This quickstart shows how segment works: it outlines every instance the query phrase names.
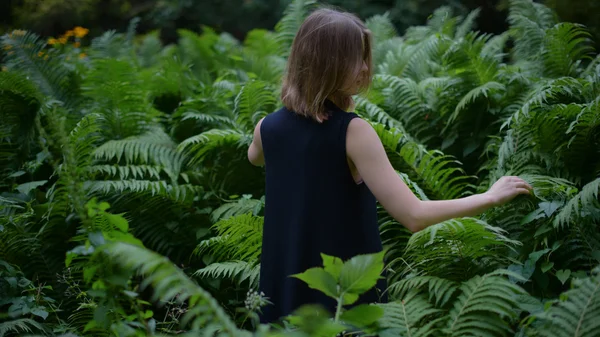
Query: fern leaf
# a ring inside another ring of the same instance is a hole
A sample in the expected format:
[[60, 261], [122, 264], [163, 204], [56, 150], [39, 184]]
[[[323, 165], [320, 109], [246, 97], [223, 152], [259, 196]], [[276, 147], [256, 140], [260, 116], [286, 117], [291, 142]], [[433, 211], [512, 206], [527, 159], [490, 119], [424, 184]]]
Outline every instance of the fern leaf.
[[466, 94], [457, 105], [455, 110], [453, 114], [449, 117], [448, 121], [448, 125], [452, 123], [457, 118], [459, 114], [466, 106], [475, 101], [482, 96], [486, 98], [490, 95], [495, 91], [503, 91], [507, 89], [503, 84], [496, 82], [492, 81], [480, 86], [473, 89]]
[[598, 178], [593, 181], [585, 185], [577, 195], [570, 199], [563, 209], [557, 214], [553, 221], [554, 228], [563, 228], [584, 216], [583, 212], [586, 208], [599, 207], [600, 205], [598, 202], [600, 191], [600, 178]]
[[41, 324], [32, 319], [22, 318], [0, 323], [0, 337], [8, 336], [13, 335], [9, 332], [24, 333], [28, 333], [33, 332], [36, 330], [46, 331], [45, 327]]
[[456, 29], [455, 38], [456, 39], [464, 38], [467, 34], [469, 32], [473, 30], [475, 23], [476, 20], [480, 14], [481, 10], [480, 8], [475, 8], [477, 9], [472, 10]]
[[197, 247], [193, 254], [201, 254], [209, 252], [219, 261], [223, 261], [240, 260], [248, 262], [254, 262], [259, 260], [262, 246], [262, 232], [263, 218], [249, 214], [242, 214], [219, 221], [212, 227], [218, 234], [218, 238], [212, 238], [206, 241], [202, 241]]
[[449, 336], [504, 336], [511, 332], [511, 324], [515, 317], [515, 309], [517, 308], [516, 295], [524, 294], [524, 290], [508, 281], [506, 277], [500, 276], [497, 272], [480, 276], [475, 276], [462, 284], [460, 288], [461, 292], [450, 311], [446, 327], [443, 331]]
[[384, 315], [380, 320], [380, 325], [382, 332], [378, 335], [383, 337], [400, 336], [407, 336], [418, 337], [435, 336], [440, 332], [435, 328], [435, 324], [441, 319], [434, 319], [441, 311], [435, 308], [421, 295], [416, 292], [409, 292], [402, 300], [378, 305], [384, 309]]
[[254, 80], [244, 85], [235, 100], [235, 113], [237, 117], [237, 122], [240, 127], [248, 133], [252, 134], [255, 126], [258, 122], [258, 117], [262, 118], [274, 110], [277, 101], [275, 95], [274, 97], [272, 88], [264, 82]]
[[181, 320], [184, 326], [189, 324], [194, 330], [205, 326], [206, 321], [217, 326], [223, 336], [251, 336], [249, 332], [240, 330], [209, 293], [188, 278], [186, 274], [165, 257], [150, 251], [145, 248], [124, 243], [114, 243], [105, 247], [103, 251], [119, 264], [126, 268], [137, 270], [145, 279], [145, 284], [152, 285], [154, 289], [154, 299], [164, 302], [174, 300], [181, 303], [187, 301], [189, 306], [188, 310]]
[[235, 279], [240, 284], [247, 280], [249, 281], [249, 288], [256, 288], [258, 285], [260, 268], [260, 264], [256, 264], [243, 261], [227, 261], [223, 262], [213, 263], [203, 268], [196, 271], [193, 276], [201, 278], [214, 278], [221, 279], [225, 278], [231, 280]]
[[592, 272], [590, 277], [579, 279], [574, 279], [572, 288], [561, 295], [560, 300], [545, 313], [539, 315], [547, 324], [538, 330], [541, 336], [566, 337], [569, 336], [579, 337], [590, 336], [598, 336], [600, 329], [600, 321], [596, 318], [600, 317], [600, 267], [596, 267]]
[[286, 56], [290, 49], [295, 36], [305, 18], [307, 17], [309, 12], [315, 7], [317, 1], [309, 0], [292, 0], [285, 10], [282, 17], [275, 27], [275, 30], [278, 35], [277, 39], [280, 44], [280, 56]]
[[436, 307], [444, 307], [452, 298], [459, 288], [459, 284], [453, 281], [442, 278], [431, 276], [415, 276], [399, 280], [388, 287], [388, 290], [394, 298], [404, 298], [409, 292], [414, 291], [422, 292], [426, 285], [426, 289], [429, 294], [429, 300], [435, 302]]
[[577, 62], [586, 57], [589, 57], [593, 51], [590, 33], [585, 30], [583, 26], [571, 23], [561, 23], [548, 30], [545, 39], [543, 57], [545, 62], [546, 74], [551, 77], [570, 76], [575, 75], [575, 69], [578, 64]]
[[509, 262], [505, 255], [507, 251], [520, 243], [505, 237], [505, 231], [499, 228], [491, 226], [480, 220], [472, 218], [450, 220], [434, 225], [414, 234], [407, 245], [405, 257], [411, 264], [406, 268], [407, 272], [440, 277], [455, 280], [493, 270]]
[[244, 196], [236, 201], [227, 202], [223, 204], [216, 209], [211, 213], [211, 221], [214, 222], [227, 219], [234, 216], [251, 213], [252, 215], [257, 216], [260, 211], [264, 206], [264, 197], [259, 200], [255, 199], [251, 199], [250, 196]]
[[[74, 73], [66, 67], [56, 53], [46, 50], [46, 43], [42, 42], [38, 34], [16, 30], [11, 33], [4, 35], [0, 40], [0, 45], [5, 50], [9, 50], [6, 54], [5, 65], [9, 70], [25, 73], [39, 89], [41, 93], [54, 99], [62, 101], [69, 107], [74, 107], [79, 101], [77, 97], [78, 90], [72, 87], [71, 82]], [[45, 55], [49, 57], [41, 57], [38, 55]]]

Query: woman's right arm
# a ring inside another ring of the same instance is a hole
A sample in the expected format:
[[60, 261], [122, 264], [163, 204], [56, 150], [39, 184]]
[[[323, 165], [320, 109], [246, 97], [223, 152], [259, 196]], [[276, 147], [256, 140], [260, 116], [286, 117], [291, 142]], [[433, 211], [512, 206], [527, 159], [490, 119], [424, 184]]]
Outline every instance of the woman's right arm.
[[520, 194], [529, 194], [532, 187], [518, 177], [502, 177], [487, 192], [453, 200], [442, 200], [422, 201], [417, 198], [395, 171], [390, 162], [383, 146], [377, 134], [370, 124], [359, 118], [353, 118], [348, 127], [346, 143], [347, 155], [356, 167], [361, 177], [376, 198], [392, 217], [404, 225], [412, 232], [416, 232], [436, 223], [455, 218], [477, 215], [492, 207], [504, 204]]

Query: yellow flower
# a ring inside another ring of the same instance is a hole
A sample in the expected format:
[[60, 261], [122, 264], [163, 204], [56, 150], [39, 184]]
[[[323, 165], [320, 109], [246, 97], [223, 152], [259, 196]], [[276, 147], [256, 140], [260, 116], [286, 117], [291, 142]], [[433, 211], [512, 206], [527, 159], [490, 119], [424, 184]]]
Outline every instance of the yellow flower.
[[64, 36], [69, 37], [74, 36], [74, 31], [72, 30], [68, 30], [65, 34]]
[[59, 43], [62, 44], [66, 44], [67, 42], [67, 37], [61, 36], [58, 40]]
[[58, 40], [54, 38], [50, 38], [47, 43], [50, 45], [54, 45], [60, 42]]
[[3, 72], [7, 72], [8, 70], [9, 69], [5, 66], [1, 66], [3, 67], [1, 68]]
[[8, 51], [8, 50], [12, 49], [12, 45], [7, 45], [3, 47], [3, 49]]
[[24, 36], [26, 33], [26, 31], [24, 30], [13, 30], [13, 34], [17, 36]]
[[90, 30], [85, 28], [78, 26], [73, 29], [74, 33], [74, 35], [78, 38], [82, 38], [86, 36], [89, 32], [89, 31]]
[[79, 48], [81, 44], [79, 43], [81, 42], [76, 42], [72, 45], [76, 48]]
[[38, 57], [41, 57], [45, 54], [43, 53], [45, 52], [41, 51], [39, 52], [38, 53]]
[[80, 53], [79, 56], [80, 59], [82, 59], [86, 57], [87, 55], [84, 53]]

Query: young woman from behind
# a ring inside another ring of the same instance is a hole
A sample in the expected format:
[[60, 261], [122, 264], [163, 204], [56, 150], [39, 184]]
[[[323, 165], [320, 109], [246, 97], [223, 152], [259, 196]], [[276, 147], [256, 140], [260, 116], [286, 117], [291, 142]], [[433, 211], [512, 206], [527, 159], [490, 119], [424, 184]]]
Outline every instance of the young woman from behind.
[[[284, 106], [264, 118], [256, 125], [253, 141], [248, 150], [248, 158], [252, 164], [266, 168], [265, 210], [259, 288], [273, 303], [262, 310], [261, 323], [274, 322], [301, 306], [310, 303], [320, 304], [331, 311], [335, 311], [335, 302], [291, 275], [322, 265], [321, 253], [347, 259], [360, 254], [380, 252], [383, 248], [378, 229], [376, 201], [380, 203], [390, 215], [412, 232], [417, 232], [431, 225], [453, 218], [478, 215], [489, 208], [507, 203], [517, 195], [530, 193], [531, 186], [518, 177], [501, 177], [487, 192], [458, 199], [422, 201], [417, 198], [398, 175], [390, 163], [380, 139], [370, 124], [353, 113], [353, 96], [368, 88], [372, 75], [371, 33], [357, 16], [331, 9], [318, 9], [306, 18], [294, 39], [282, 88], [281, 98]], [[378, 295], [386, 287], [383, 277], [378, 286], [362, 296], [356, 304], [387, 301]]]

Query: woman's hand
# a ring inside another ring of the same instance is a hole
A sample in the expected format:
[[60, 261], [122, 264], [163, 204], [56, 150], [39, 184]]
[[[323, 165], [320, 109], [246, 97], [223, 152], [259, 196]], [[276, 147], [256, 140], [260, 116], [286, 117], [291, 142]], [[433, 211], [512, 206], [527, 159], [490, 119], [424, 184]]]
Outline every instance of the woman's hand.
[[518, 177], [514, 176], [504, 176], [494, 183], [493, 185], [486, 193], [490, 198], [494, 206], [498, 206], [503, 205], [511, 200], [517, 196], [521, 194], [528, 194], [532, 191], [532, 187], [526, 182], [522, 179]]

